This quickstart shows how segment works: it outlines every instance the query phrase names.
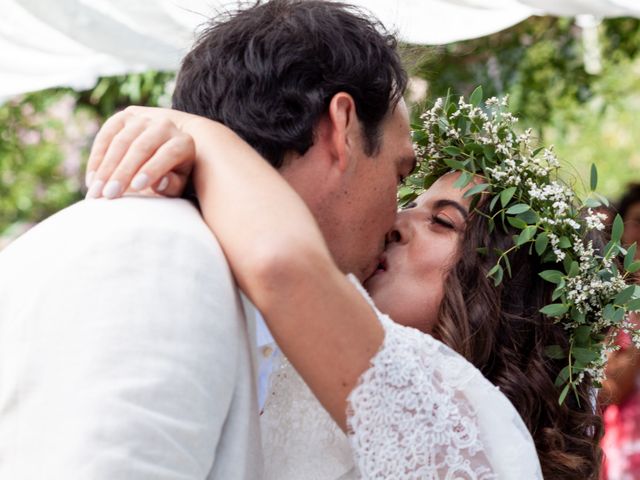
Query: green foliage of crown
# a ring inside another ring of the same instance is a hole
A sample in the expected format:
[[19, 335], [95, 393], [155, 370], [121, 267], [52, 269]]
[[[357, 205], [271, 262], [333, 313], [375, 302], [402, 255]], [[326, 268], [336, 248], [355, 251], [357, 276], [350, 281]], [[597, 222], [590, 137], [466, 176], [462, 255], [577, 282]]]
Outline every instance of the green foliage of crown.
[[497, 287], [510, 272], [509, 253], [526, 247], [531, 255], [539, 255], [542, 264], [556, 265], [551, 269], [539, 272], [541, 279], [554, 285], [552, 302], [540, 310], [550, 321], [562, 323], [570, 337], [568, 350], [557, 345], [547, 345], [546, 354], [553, 359], [566, 359], [567, 364], [556, 379], [561, 404], [572, 389], [577, 395], [577, 387], [588, 374], [598, 385], [604, 377], [604, 368], [608, 354], [615, 349], [614, 340], [619, 331], [627, 331], [636, 345], [640, 345], [640, 332], [628, 317], [628, 312], [640, 310], [640, 287], [626, 283], [630, 275], [640, 270], [640, 261], [634, 261], [636, 244], [626, 249], [622, 245], [623, 222], [619, 215], [613, 220], [611, 239], [602, 251], [597, 251], [587, 237], [590, 230], [604, 230], [606, 215], [596, 210], [604, 205], [608, 206], [607, 200], [595, 192], [597, 185], [597, 169], [592, 165], [589, 191], [582, 200], [571, 186], [559, 176], [560, 164], [552, 148], [536, 147], [530, 129], [519, 134], [514, 127], [518, 120], [507, 109], [507, 98], [483, 100], [483, 90], [478, 86], [467, 102], [462, 96], [456, 101], [450, 96], [438, 99], [433, 106], [422, 114], [420, 124], [414, 126], [414, 142], [420, 165], [399, 191], [400, 205], [408, 203], [441, 176], [452, 171], [462, 172], [455, 185], [459, 188], [467, 188], [465, 197], [472, 197], [472, 209], [482, 195], [489, 204], [489, 214], [474, 210], [478, 214], [487, 216], [490, 229], [498, 228], [515, 230], [512, 247], [505, 251], [496, 251], [499, 260], [487, 273]]

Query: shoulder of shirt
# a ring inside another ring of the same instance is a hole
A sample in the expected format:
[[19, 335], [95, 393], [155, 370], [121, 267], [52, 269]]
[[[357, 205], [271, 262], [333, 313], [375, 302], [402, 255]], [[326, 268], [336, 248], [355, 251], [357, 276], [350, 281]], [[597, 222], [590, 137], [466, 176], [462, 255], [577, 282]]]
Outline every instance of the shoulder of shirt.
[[82, 201], [64, 209], [40, 223], [14, 241], [0, 253], [0, 265], [7, 267], [15, 263], [42, 261], [49, 263], [77, 258], [111, 258], [115, 261], [135, 261], [135, 255], [155, 256], [160, 261], [166, 262], [170, 256], [173, 262], [182, 262], [185, 252], [193, 259], [201, 259], [202, 269], [222, 268], [227, 271], [227, 263], [217, 240], [205, 223], [197, 209], [189, 201], [178, 199], [135, 197], [125, 197], [117, 200], [98, 200]]
[[182, 243], [199, 244], [206, 247], [212, 244], [218, 245], [217, 240], [202, 218], [199, 212], [193, 204], [184, 199], [153, 198], [137, 196], [131, 196], [113, 200], [84, 200], [64, 209], [40, 223], [24, 236], [36, 238], [42, 236], [49, 238], [82, 236], [88, 240], [92, 238], [102, 238], [119, 239], [127, 237], [136, 238], [141, 242], [148, 241], [152, 243], [170, 238], [179, 238]]

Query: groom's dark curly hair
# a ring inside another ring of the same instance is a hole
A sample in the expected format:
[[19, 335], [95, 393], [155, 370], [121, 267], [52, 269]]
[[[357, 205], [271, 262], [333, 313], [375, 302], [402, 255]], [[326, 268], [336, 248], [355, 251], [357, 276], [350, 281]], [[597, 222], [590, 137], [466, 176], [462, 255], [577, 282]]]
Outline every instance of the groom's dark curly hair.
[[347, 92], [353, 97], [364, 134], [366, 153], [374, 156], [380, 144], [379, 126], [386, 114], [402, 96], [407, 84], [407, 77], [396, 49], [396, 39], [386, 31], [379, 22], [353, 6], [336, 2], [295, 0], [272, 0], [232, 13], [228, 13], [214, 19], [201, 34], [195, 46], [185, 57], [178, 75], [173, 101], [173, 108], [219, 121], [232, 129], [266, 158], [276, 168], [281, 167], [286, 152], [305, 153], [313, 143], [316, 123], [327, 110], [331, 99], [337, 92]]

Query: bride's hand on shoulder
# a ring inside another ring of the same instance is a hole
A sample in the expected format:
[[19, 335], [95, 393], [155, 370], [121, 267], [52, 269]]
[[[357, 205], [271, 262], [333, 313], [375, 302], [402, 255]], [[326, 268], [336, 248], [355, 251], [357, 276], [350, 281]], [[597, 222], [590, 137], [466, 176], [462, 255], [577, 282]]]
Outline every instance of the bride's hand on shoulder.
[[86, 180], [88, 190], [87, 198], [117, 198], [128, 192], [155, 194], [170, 197], [177, 197], [183, 192], [194, 165], [196, 153], [194, 140], [190, 134], [186, 132], [190, 123], [205, 120], [201, 117], [169, 109], [132, 106], [110, 117], [102, 127], [96, 137], [88, 160]]

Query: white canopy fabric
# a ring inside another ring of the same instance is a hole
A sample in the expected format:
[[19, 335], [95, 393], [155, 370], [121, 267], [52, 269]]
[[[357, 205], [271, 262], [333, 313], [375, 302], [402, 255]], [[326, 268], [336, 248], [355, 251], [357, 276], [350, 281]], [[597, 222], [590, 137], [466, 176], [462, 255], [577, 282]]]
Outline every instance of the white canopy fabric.
[[[68, 86], [78, 89], [92, 88], [97, 77], [151, 69], [162, 70], [178, 69], [180, 59], [192, 44], [197, 28], [221, 10], [236, 9], [242, 2], [225, 0], [0, 0], [0, 99], [31, 91], [57, 86]], [[396, 31], [400, 38], [410, 43], [437, 45], [488, 35], [513, 25], [533, 15], [548, 14], [565, 16], [590, 15], [597, 18], [617, 16], [640, 16], [640, 2], [633, 0], [353, 0], [349, 2], [370, 10], [389, 28]]]

